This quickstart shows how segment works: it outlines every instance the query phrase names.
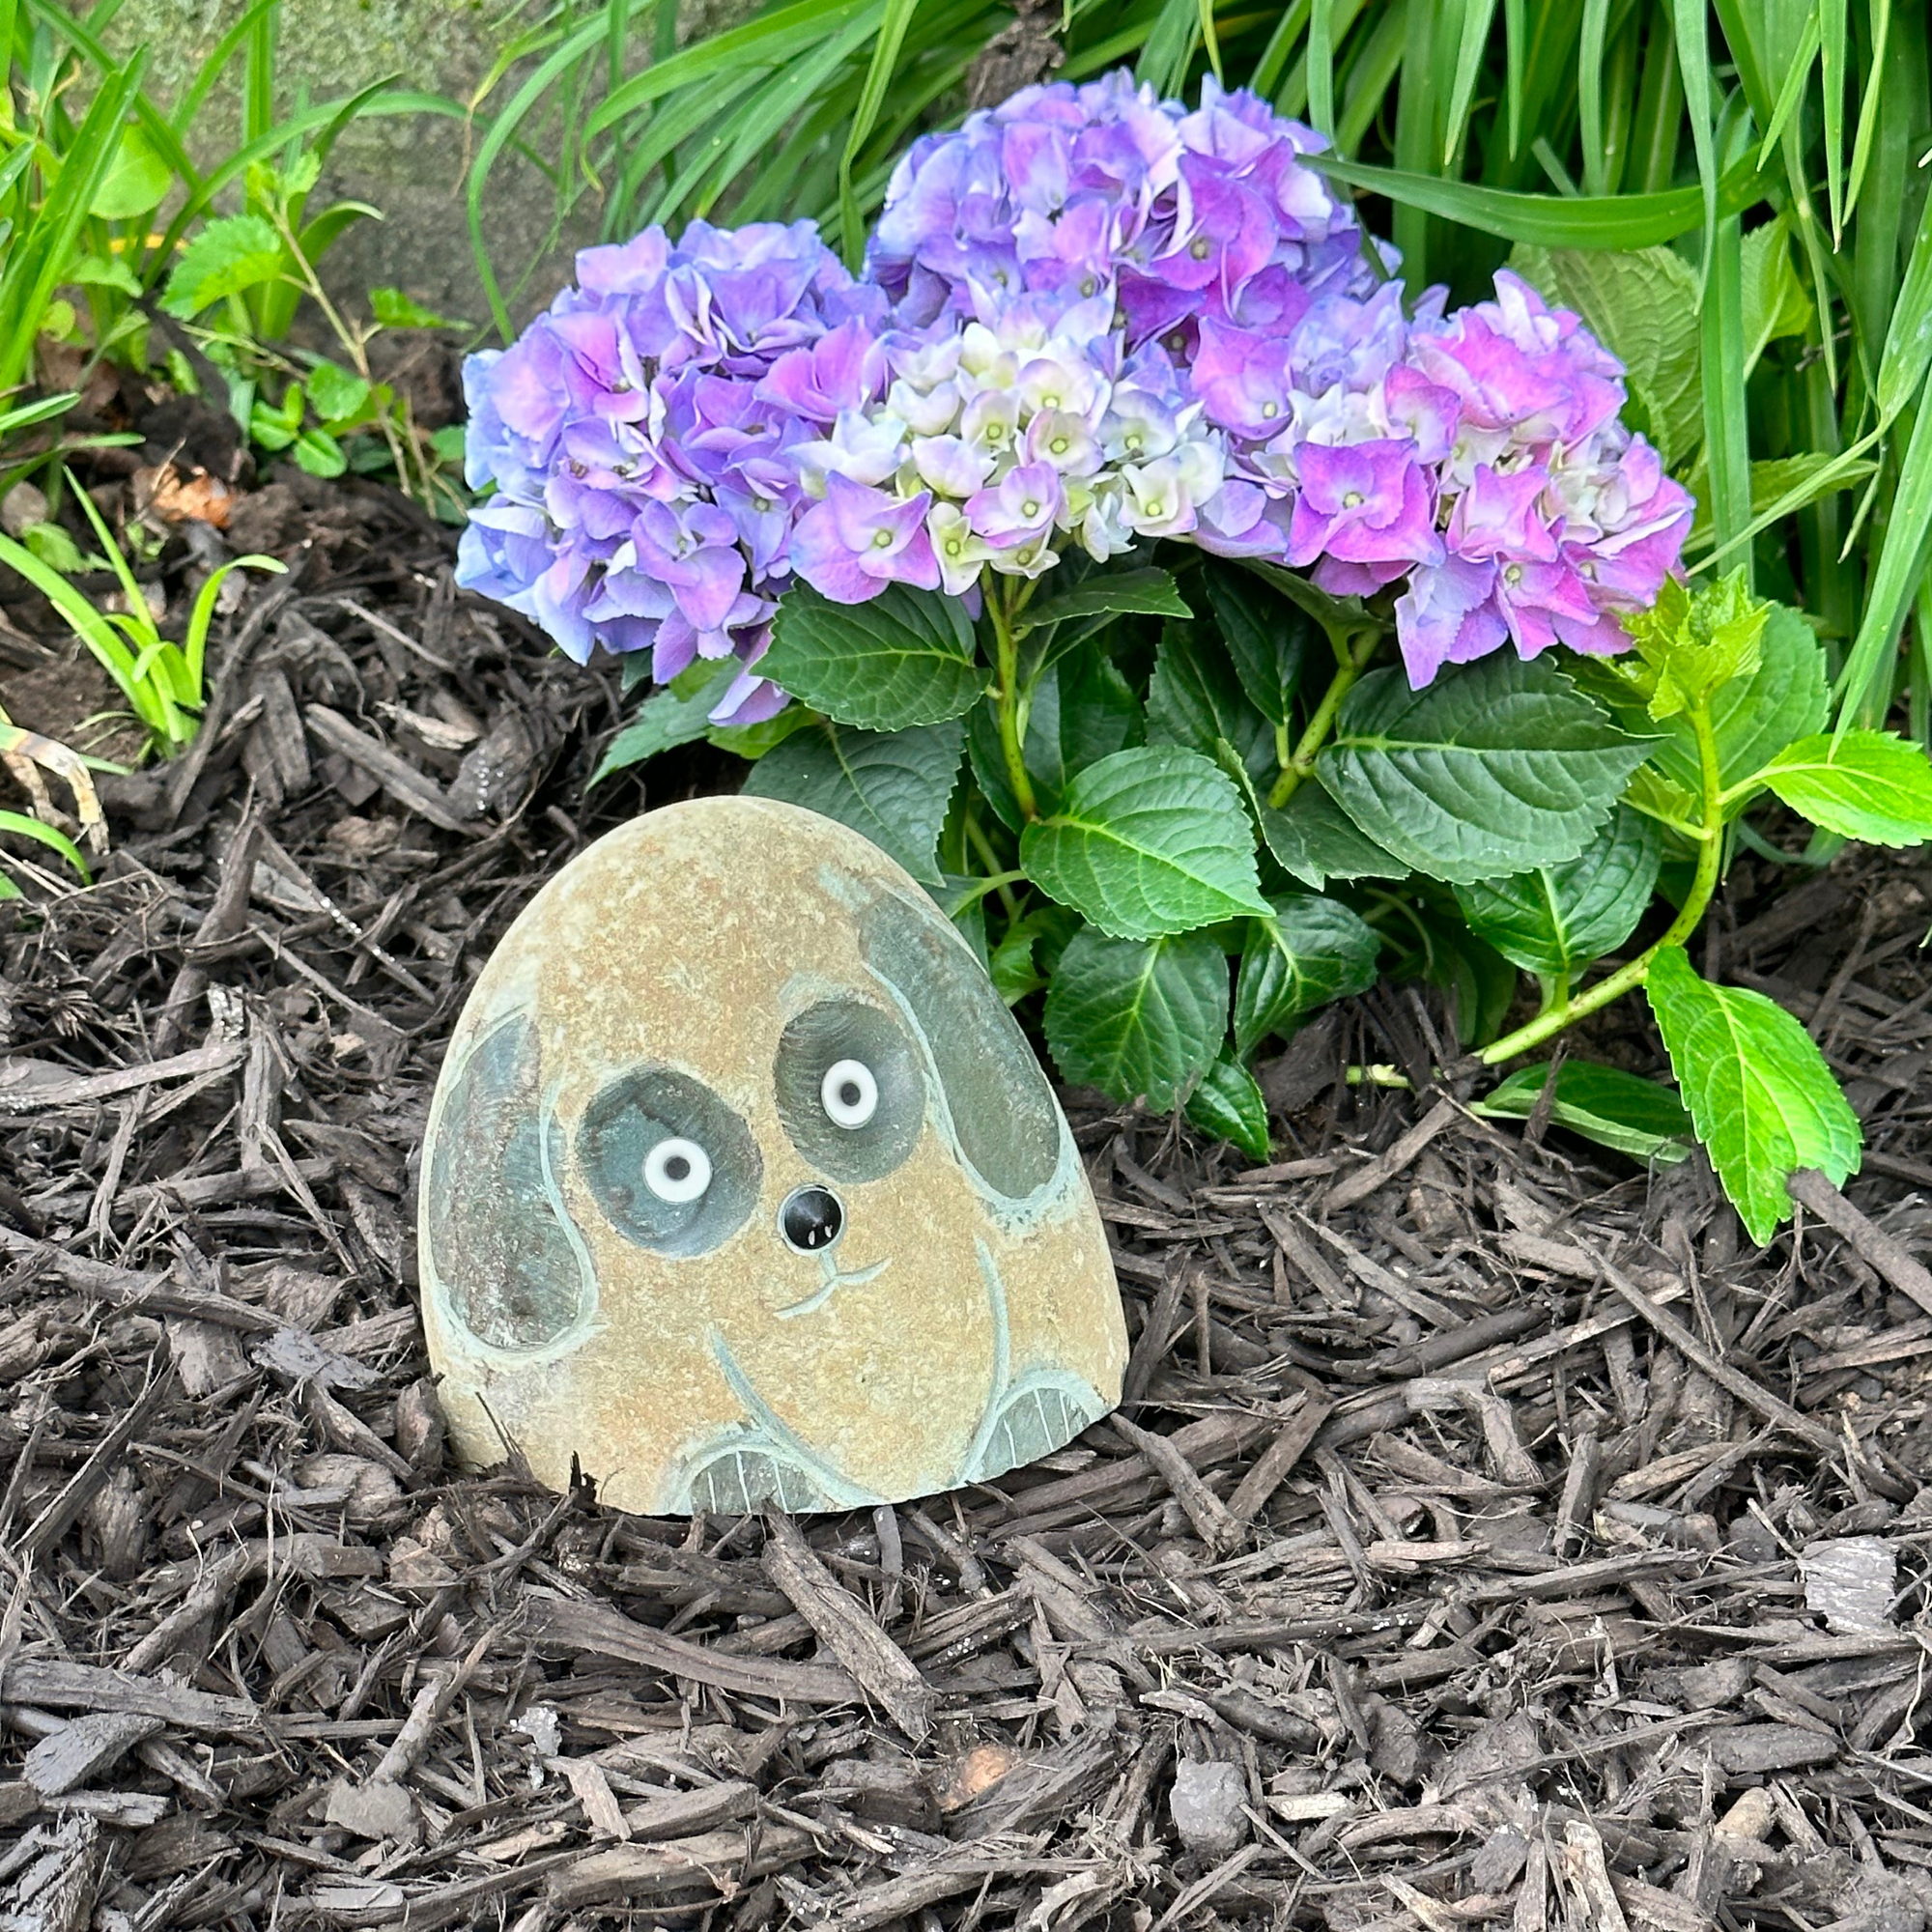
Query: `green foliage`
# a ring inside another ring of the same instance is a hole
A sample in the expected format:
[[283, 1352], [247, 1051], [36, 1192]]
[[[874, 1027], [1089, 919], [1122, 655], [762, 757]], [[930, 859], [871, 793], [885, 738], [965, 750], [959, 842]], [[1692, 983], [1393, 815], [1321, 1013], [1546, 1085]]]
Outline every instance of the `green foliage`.
[[954, 720], [885, 735], [857, 731], [826, 722], [794, 732], [755, 763], [744, 788], [748, 794], [784, 799], [810, 808], [859, 831], [924, 883], [938, 884], [937, 846], [958, 774], [964, 739], [964, 725]]
[[[1568, 1059], [1558, 1068], [1548, 1115], [1550, 1122], [1637, 1160], [1675, 1164], [1689, 1155], [1692, 1122], [1679, 1098], [1668, 1088], [1622, 1069]], [[1550, 1076], [1548, 1063], [1520, 1068], [1470, 1108], [1484, 1118], [1527, 1120], [1535, 1110]]]
[[1889, 733], [1856, 729], [1836, 738], [1823, 733], [1791, 743], [1757, 775], [1786, 804], [1820, 827], [1848, 838], [1893, 847], [1918, 844], [1932, 838], [1932, 767], [1921, 749]]
[[1087, 768], [1071, 781], [1058, 812], [1028, 827], [1020, 842], [1021, 865], [1030, 879], [1110, 936], [1138, 939], [1187, 931], [1218, 921], [1271, 910], [1259, 892], [1252, 841], [1237, 792], [1227, 776], [1198, 753], [1152, 745], [1117, 752]]
[[1662, 838], [1655, 821], [1621, 804], [1582, 853], [1571, 861], [1490, 883], [1456, 885], [1454, 895], [1469, 926], [1515, 965], [1548, 980], [1571, 980], [1626, 941], [1650, 904], [1662, 858]]
[[1324, 897], [1299, 894], [1276, 897], [1271, 916], [1248, 921], [1236, 985], [1234, 1023], [1236, 1052], [1245, 1059], [1269, 1035], [1289, 1036], [1307, 1015], [1337, 999], [1366, 990], [1376, 982], [1381, 936], [1346, 904]]
[[1227, 961], [1218, 945], [1201, 934], [1164, 935], [1144, 941], [1109, 937], [1090, 926], [1081, 928], [1063, 952], [1049, 987], [1044, 1009], [1044, 1032], [1055, 1061], [1065, 1079], [1168, 1111], [1183, 1099], [1218, 1057], [1228, 1025], [1229, 981]]
[[1648, 749], [1614, 725], [1603, 709], [1549, 665], [1498, 652], [1416, 693], [1394, 668], [1368, 673], [1344, 701], [1334, 739], [1317, 766], [1320, 780], [1359, 828], [1411, 868], [1440, 879], [1466, 884], [1573, 859], [1586, 847]]
[[246, 568], [280, 574], [286, 567], [274, 557], [246, 554], [213, 571], [198, 591], [181, 643], [165, 639], [157, 629], [142, 588], [101, 515], [84, 492], [72, 490], [119, 581], [125, 611], [110, 614], [99, 611], [80, 590], [25, 545], [0, 535], [0, 561], [41, 590], [112, 680], [134, 717], [147, 728], [154, 748], [166, 756], [185, 748], [193, 736], [202, 705], [207, 643], [222, 583], [233, 570]]
[[1762, 993], [1709, 984], [1697, 977], [1681, 948], [1662, 952], [1651, 967], [1645, 989], [1696, 1130], [1727, 1193], [1753, 1239], [1763, 1245], [1789, 1211], [1786, 1181], [1800, 1168], [1818, 1168], [1838, 1184], [1859, 1167], [1862, 1131], [1820, 1052], [1799, 1022]]
[[957, 601], [917, 593], [899, 584], [889, 585], [878, 598], [859, 606], [839, 605], [799, 582], [781, 600], [772, 641], [760, 670], [797, 698], [838, 723], [876, 731], [893, 731], [954, 718], [973, 705], [986, 686], [987, 674], [975, 661], [971, 625]]
[[1253, 1075], [1239, 1061], [1223, 1054], [1206, 1071], [1184, 1106], [1188, 1120], [1206, 1133], [1233, 1144], [1258, 1161], [1267, 1161], [1271, 1151], [1266, 1100]]

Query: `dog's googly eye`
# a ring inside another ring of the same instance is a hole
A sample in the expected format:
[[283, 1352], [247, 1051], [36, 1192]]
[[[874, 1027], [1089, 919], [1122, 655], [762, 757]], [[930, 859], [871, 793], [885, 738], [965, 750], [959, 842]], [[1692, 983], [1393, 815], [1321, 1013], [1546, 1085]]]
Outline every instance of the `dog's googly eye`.
[[658, 1143], [646, 1156], [643, 1172], [644, 1184], [656, 1198], [672, 1206], [696, 1202], [706, 1193], [712, 1179], [712, 1164], [705, 1151], [694, 1141], [673, 1136]]
[[879, 1101], [877, 1082], [869, 1067], [857, 1059], [845, 1059], [835, 1063], [826, 1072], [821, 1083], [821, 1101], [827, 1117], [838, 1126], [853, 1130], [864, 1127], [872, 1120]]

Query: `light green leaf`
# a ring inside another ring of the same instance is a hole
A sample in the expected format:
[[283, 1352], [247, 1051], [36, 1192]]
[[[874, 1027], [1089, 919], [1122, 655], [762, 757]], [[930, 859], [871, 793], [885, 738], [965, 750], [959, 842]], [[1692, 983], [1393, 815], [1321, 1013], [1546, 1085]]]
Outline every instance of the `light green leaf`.
[[855, 607], [835, 603], [801, 582], [780, 601], [772, 640], [759, 671], [792, 696], [838, 723], [883, 732], [940, 723], [965, 712], [984, 691], [988, 673], [975, 662], [973, 633], [959, 601], [894, 582], [872, 601]]
[[936, 858], [938, 840], [957, 777], [965, 732], [963, 723], [953, 720], [888, 734], [858, 731], [824, 722], [797, 730], [756, 761], [742, 789], [747, 795], [784, 799], [837, 819], [868, 838], [923, 884], [938, 884], [941, 876]]
[[1305, 612], [1264, 583], [1251, 572], [1209, 562], [1204, 574], [1211, 611], [1244, 692], [1272, 726], [1289, 724], [1308, 647], [1322, 641]]
[[1068, 1083], [1094, 1086], [1120, 1101], [1142, 1098], [1156, 1111], [1170, 1111], [1213, 1064], [1226, 1035], [1229, 995], [1228, 964], [1218, 946], [1203, 934], [1163, 936], [1145, 941], [1115, 939], [1088, 927], [1075, 934], [1061, 956], [1045, 1000], [1044, 1030], [1056, 1065]]
[[709, 715], [741, 669], [735, 658], [719, 664], [703, 660], [692, 668], [706, 673], [688, 687], [685, 677], [646, 697], [630, 723], [616, 734], [599, 761], [587, 783], [593, 786], [614, 773], [646, 761], [667, 750], [705, 737], [710, 727]]
[[1142, 939], [1186, 931], [1225, 919], [1271, 911], [1259, 890], [1251, 828], [1232, 780], [1201, 754], [1171, 746], [1150, 746], [1118, 752], [1077, 774], [1056, 814], [1027, 827], [1021, 841], [1020, 864], [1033, 882], [1112, 936]]
[[1186, 618], [1193, 614], [1177, 588], [1172, 574], [1154, 567], [1094, 572], [1077, 585], [1030, 605], [1023, 614], [1024, 629], [1032, 631], [1071, 618], [1132, 613]]
[[1782, 801], [1816, 825], [1849, 838], [1892, 847], [1915, 845], [1932, 837], [1932, 765], [1921, 747], [1886, 732], [1855, 728], [1838, 737], [1824, 732], [1788, 745], [1758, 776]]
[[1652, 608], [1631, 614], [1626, 624], [1638, 658], [1653, 675], [1648, 716], [1659, 723], [1706, 698], [1734, 679], [1751, 677], [1761, 662], [1761, 642], [1772, 606], [1752, 596], [1742, 568], [1691, 591], [1674, 578], [1665, 578]]
[[1246, 695], [1230, 655], [1212, 630], [1202, 624], [1170, 621], [1163, 630], [1148, 693], [1147, 733], [1150, 744], [1177, 744], [1215, 758], [1220, 742], [1233, 746], [1245, 771], [1258, 784], [1272, 780], [1277, 764], [1273, 728]]
[[[1548, 1116], [1552, 1122], [1635, 1159], [1673, 1165], [1688, 1157], [1691, 1121], [1676, 1094], [1665, 1086], [1621, 1069], [1567, 1059], [1556, 1071], [1556, 1090]], [[1471, 1103], [1471, 1112], [1486, 1118], [1527, 1119], [1532, 1114], [1548, 1077], [1548, 1063], [1518, 1069], [1485, 1098]]]
[[[1711, 701], [1712, 722], [1719, 750], [1720, 781], [1727, 789], [1751, 776], [1789, 743], [1822, 728], [1827, 713], [1826, 666], [1822, 645], [1797, 611], [1774, 604], [1758, 640], [1759, 664], [1752, 674], [1720, 687]], [[1687, 720], [1675, 716], [1656, 725], [1648, 719], [1643, 700], [1607, 660], [1578, 661], [1578, 679], [1634, 731], [1657, 731], [1647, 773], [1659, 774], [1691, 802], [1702, 788], [1695, 738]], [[1742, 810], [1741, 796], [1731, 809]]]
[[1742, 294], [1744, 367], [1748, 374], [1771, 340], [1804, 333], [1811, 319], [1811, 304], [1790, 260], [1788, 217], [1781, 214], [1742, 238]]
[[108, 288], [127, 295], [137, 296], [141, 295], [141, 284], [126, 261], [118, 255], [90, 254], [77, 259], [63, 272], [62, 281], [72, 286]]
[[1662, 859], [1662, 833], [1655, 820], [1620, 804], [1585, 851], [1571, 861], [1493, 882], [1456, 885], [1455, 895], [1468, 925], [1515, 965], [1540, 976], [1575, 980], [1593, 961], [1614, 951], [1629, 937], [1650, 902]]
[[293, 451], [296, 462], [304, 471], [322, 478], [332, 478], [343, 474], [348, 467], [347, 456], [335, 439], [325, 430], [311, 429], [302, 431], [294, 440]]
[[1573, 859], [1587, 845], [1648, 748], [1618, 729], [1597, 704], [1549, 665], [1498, 652], [1474, 664], [1450, 668], [1426, 689], [1414, 693], [1396, 669], [1372, 671], [1358, 683], [1342, 707], [1335, 740], [1318, 761], [1317, 775], [1362, 832], [1413, 868], [1449, 882], [1476, 882]]
[[1265, 1162], [1271, 1153], [1266, 1101], [1252, 1074], [1242, 1065], [1223, 1054], [1207, 1070], [1186, 1103], [1186, 1118], [1198, 1128], [1236, 1147], [1256, 1160]]
[[[1022, 751], [1039, 810], [1049, 814], [1057, 810], [1074, 774], [1103, 757], [1140, 742], [1144, 735], [1142, 704], [1109, 657], [1090, 643], [1050, 664], [1034, 683]], [[998, 817], [1013, 832], [1021, 831], [1024, 820], [1012, 794], [993, 706], [981, 703], [970, 713], [968, 741], [975, 778]]]
[[189, 319], [227, 297], [277, 279], [285, 264], [283, 244], [272, 223], [262, 215], [237, 215], [210, 221], [183, 252], [171, 273], [162, 306], [177, 318]]
[[1550, 300], [1573, 308], [1625, 365], [1632, 403], [1625, 415], [1656, 445], [1666, 468], [1674, 467], [1696, 446], [1703, 436], [1696, 272], [1672, 249], [1663, 245], [1630, 251], [1551, 250], [1520, 243], [1512, 253], [1510, 265]]
[[87, 882], [91, 877], [86, 862], [79, 849], [63, 832], [37, 819], [11, 810], [0, 810], [0, 833], [19, 837], [39, 843], [56, 852]]
[[1822, 1055], [1799, 1022], [1770, 998], [1752, 991], [1711, 985], [1697, 977], [1681, 947], [1661, 952], [1651, 965], [1645, 989], [1695, 1128], [1729, 1197], [1756, 1243], [1766, 1244], [1789, 1211], [1787, 1178], [1800, 1168], [1820, 1168], [1837, 1185], [1860, 1166], [1862, 1130]]
[[90, 215], [114, 221], [143, 214], [159, 205], [175, 180], [173, 168], [158, 155], [138, 124], [125, 126], [113, 159], [88, 204]]
[[1332, 899], [1308, 895], [1276, 896], [1272, 918], [1250, 921], [1236, 980], [1234, 1028], [1237, 1051], [1245, 1058], [1269, 1034], [1290, 1035], [1307, 1014], [1337, 999], [1367, 990], [1377, 982], [1380, 936], [1350, 908]]
[[308, 396], [317, 415], [327, 422], [337, 423], [356, 415], [370, 400], [373, 391], [371, 382], [326, 359], [319, 359], [307, 377]]
[[382, 287], [369, 290], [369, 300], [372, 317], [380, 325], [386, 327], [431, 328], [463, 327], [465, 324], [442, 316], [417, 302], [400, 288]]

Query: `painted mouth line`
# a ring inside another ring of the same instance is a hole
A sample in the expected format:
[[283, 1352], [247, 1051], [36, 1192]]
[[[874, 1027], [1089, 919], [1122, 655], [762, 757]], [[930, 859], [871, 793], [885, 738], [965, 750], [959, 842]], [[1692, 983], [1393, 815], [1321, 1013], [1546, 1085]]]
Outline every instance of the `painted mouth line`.
[[812, 1313], [826, 1305], [839, 1287], [858, 1287], [867, 1284], [883, 1272], [890, 1264], [890, 1257], [865, 1268], [846, 1272], [838, 1271], [827, 1256], [825, 1262], [825, 1278], [820, 1288], [805, 1299], [776, 1311], [777, 1317], [781, 1320]]

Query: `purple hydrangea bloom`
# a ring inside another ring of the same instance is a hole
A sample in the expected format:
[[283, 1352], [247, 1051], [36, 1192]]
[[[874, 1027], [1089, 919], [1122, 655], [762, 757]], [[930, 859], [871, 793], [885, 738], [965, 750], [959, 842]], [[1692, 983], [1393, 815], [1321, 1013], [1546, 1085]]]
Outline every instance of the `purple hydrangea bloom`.
[[977, 602], [986, 574], [1037, 578], [1073, 543], [1100, 561], [1158, 537], [1306, 570], [1331, 595], [1389, 599], [1410, 682], [1499, 648], [1622, 650], [1621, 612], [1648, 605], [1677, 563], [1692, 506], [1647, 442], [1622, 424], [1623, 369], [1580, 321], [1504, 270], [1492, 299], [1450, 313], [1438, 289], [1406, 310], [1390, 249], [1370, 243], [1307, 157], [1322, 141], [1254, 97], [1208, 83], [1192, 114], [1120, 72], [1084, 86], [1040, 85], [914, 146], [895, 171], [858, 282], [802, 222], [724, 230], [695, 221], [674, 245], [661, 229], [579, 256], [578, 278], [510, 349], [467, 363], [469, 481], [495, 488], [462, 540], [460, 581], [531, 616], [570, 654], [648, 648], [660, 682], [700, 659], [736, 658], [740, 668], [715, 717], [750, 723], [786, 702], [757, 672], [779, 598], [796, 579], [848, 605], [899, 581]]
[[674, 245], [661, 229], [579, 254], [577, 281], [505, 351], [472, 355], [465, 370], [470, 422], [466, 469], [473, 488], [493, 487], [459, 547], [459, 582], [527, 615], [581, 663], [594, 650], [652, 650], [653, 675], [666, 682], [696, 659], [736, 657], [744, 668], [714, 715], [721, 723], [754, 722], [785, 701], [752, 670], [769, 641], [771, 611], [790, 578], [793, 532], [811, 504], [796, 454], [875, 401], [889, 375], [880, 337], [890, 317], [884, 293], [851, 278], [807, 222], [755, 224], [732, 231], [694, 221]]

